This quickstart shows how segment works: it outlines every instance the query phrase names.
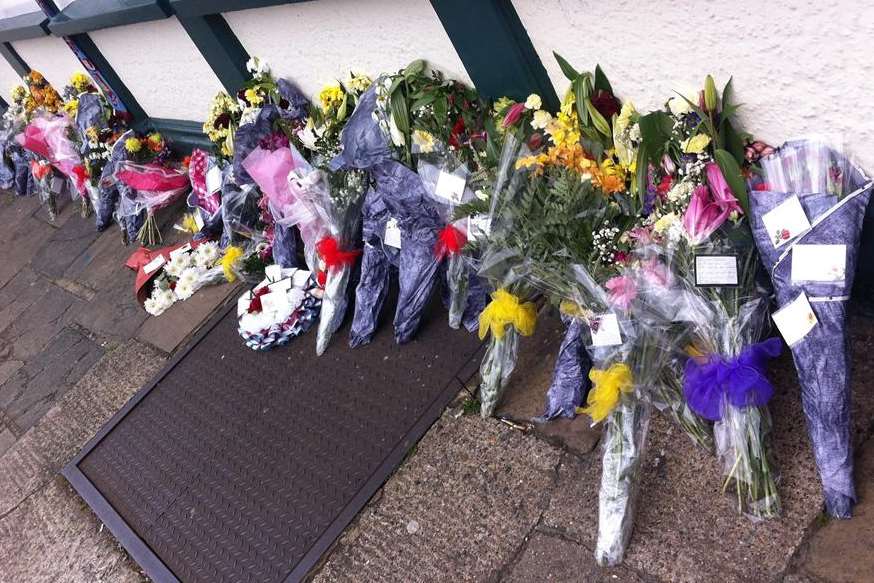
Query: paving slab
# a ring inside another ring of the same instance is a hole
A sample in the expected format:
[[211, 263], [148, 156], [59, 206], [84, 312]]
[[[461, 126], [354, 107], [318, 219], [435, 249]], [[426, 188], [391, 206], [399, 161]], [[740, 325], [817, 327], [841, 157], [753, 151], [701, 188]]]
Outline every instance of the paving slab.
[[8, 357], [25, 361], [39, 354], [53, 337], [72, 322], [76, 310], [83, 302], [71, 293], [50, 283], [38, 285], [39, 289], [34, 291], [36, 298], [26, 306], [0, 334], [0, 341], [4, 341], [12, 347]]
[[421, 441], [410, 458], [385, 485], [379, 498], [367, 507], [347, 530], [313, 581], [320, 583], [339, 581], [476, 581], [495, 580], [503, 568], [522, 548], [529, 533], [538, 522], [545, 507], [561, 454], [560, 450], [534, 437], [509, 428], [494, 420], [483, 420], [475, 416], [464, 416], [457, 419], [445, 414]]
[[503, 583], [531, 583], [537, 581], [604, 583], [641, 583], [645, 580], [625, 567], [609, 568], [602, 568], [597, 565], [592, 550], [576, 542], [536, 530], [528, 541], [525, 549], [505, 577], [500, 578]]
[[123, 554], [118, 551], [116, 541], [60, 476], [56, 476], [43, 488], [0, 519], [0, 569], [4, 581], [35, 583], [110, 583], [144, 581], [135, 568]]
[[29, 216], [15, 219], [15, 223], [3, 216], [3, 227], [2, 231], [6, 233], [6, 241], [1, 241], [4, 247], [3, 259], [0, 263], [0, 287], [4, 286], [11, 279], [25, 266], [29, 263], [54, 232], [54, 230]]
[[102, 348], [77, 330], [65, 327], [41, 352], [16, 371], [14, 375], [0, 387], [0, 405], [4, 410], [8, 419], [14, 422], [20, 432], [26, 431], [32, 426], [49, 410], [56, 400], [74, 385], [103, 354]]
[[16, 440], [16, 436], [7, 428], [3, 428], [0, 432], [0, 456], [11, 447], [13, 446]]
[[[129, 287], [133, 289], [132, 278], [128, 276], [134, 272], [124, 266], [125, 261], [139, 246], [135, 244], [125, 246], [122, 241], [119, 229], [113, 226], [104, 231], [80, 254], [72, 261], [68, 265], [63, 273], [63, 279], [75, 281], [96, 291], [100, 290], [118, 280], [130, 281]], [[91, 228], [96, 231], [92, 221]]]
[[0, 289], [0, 333], [4, 330], [13, 322], [30, 306], [44, 294], [50, 282], [26, 265]]
[[243, 289], [239, 284], [222, 284], [201, 288], [189, 299], [177, 302], [161, 315], [157, 317], [148, 317], [136, 334], [136, 338], [157, 348], [167, 353], [172, 353], [182, 344], [184, 340], [192, 335], [200, 325], [230, 297], [236, 298], [236, 294], [241, 293]]
[[68, 221], [52, 233], [31, 260], [31, 265], [35, 270], [52, 279], [60, 278], [74, 260], [90, 246], [98, 237], [93, 221], [77, 217]]
[[801, 554], [800, 576], [808, 575], [831, 583], [853, 583], [874, 580], [874, 443], [868, 443], [858, 458], [856, 469], [857, 473], [856, 480], [860, 500], [855, 510], [853, 520], [830, 520], [812, 536], [806, 548]]
[[38, 423], [0, 457], [0, 465], [4, 470], [0, 475], [0, 517], [36, 490], [62, 468], [114, 413], [121, 408], [128, 399], [163, 366], [166, 357], [150, 347], [132, 340], [106, 354], [78, 381]]
[[136, 299], [133, 288], [133, 272], [126, 268], [120, 267], [116, 279], [101, 286], [90, 301], [77, 308], [73, 318], [78, 325], [88, 330], [103, 341], [121, 342], [135, 336], [140, 328], [150, 317]]
[[515, 371], [509, 382], [502, 400], [497, 409], [496, 416], [531, 425], [532, 429], [546, 439], [579, 454], [586, 454], [595, 448], [600, 438], [600, 429], [590, 427], [590, 420], [583, 415], [572, 419], [562, 418], [543, 423], [534, 423], [534, 418], [540, 417], [544, 413], [546, 394], [551, 382], [556, 358], [565, 329], [555, 311], [546, 310], [539, 315], [536, 333], [532, 337], [521, 339], [519, 357]]

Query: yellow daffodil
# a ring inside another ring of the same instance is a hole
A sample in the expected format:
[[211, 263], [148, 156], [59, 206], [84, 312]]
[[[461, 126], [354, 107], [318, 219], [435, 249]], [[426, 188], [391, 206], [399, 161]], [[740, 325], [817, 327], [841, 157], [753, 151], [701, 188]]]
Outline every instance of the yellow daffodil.
[[140, 151], [142, 147], [142, 141], [138, 138], [134, 137], [130, 137], [125, 140], [124, 144], [125, 150], [131, 153], [135, 153]]
[[326, 111], [338, 105], [342, 102], [344, 94], [342, 87], [338, 84], [325, 86], [319, 93], [318, 98], [322, 109]]
[[346, 83], [350, 90], [359, 94], [366, 91], [372, 83], [372, 81], [367, 75], [361, 74], [350, 74], [350, 76]]
[[705, 134], [698, 134], [682, 142], [682, 148], [685, 153], [694, 154], [702, 153], [710, 143], [711, 139], [709, 135]]

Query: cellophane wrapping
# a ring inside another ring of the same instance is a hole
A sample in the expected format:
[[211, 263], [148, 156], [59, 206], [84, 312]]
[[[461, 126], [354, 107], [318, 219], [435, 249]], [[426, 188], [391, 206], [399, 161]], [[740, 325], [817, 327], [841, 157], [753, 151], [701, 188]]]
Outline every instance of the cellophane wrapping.
[[[760, 254], [773, 284], [778, 306], [783, 308], [805, 293], [818, 323], [803, 338], [790, 345], [801, 388], [801, 399], [821, 480], [828, 515], [837, 518], [850, 518], [856, 499], [853, 477], [853, 459], [851, 415], [851, 355], [848, 349], [847, 326], [847, 307], [859, 258], [860, 239], [864, 217], [874, 183], [840, 145], [834, 146], [819, 137], [786, 143], [773, 154], [761, 160], [762, 184], [750, 194], [753, 230]], [[801, 279], [806, 275], [793, 276], [793, 256], [803, 245], [822, 245], [844, 268], [814, 280]], [[810, 228], [780, 245], [784, 233], [770, 232], [764, 223], [763, 216], [796, 196], [810, 224]]]
[[[692, 354], [686, 361], [683, 378], [684, 396], [691, 409], [701, 417], [712, 420], [716, 452], [725, 476], [723, 491], [733, 493], [739, 511], [754, 520], [773, 518], [780, 515], [780, 498], [777, 490], [778, 476], [770, 446], [771, 419], [767, 404], [773, 394], [773, 388], [767, 378], [766, 361], [779, 355], [782, 343], [776, 338], [763, 339], [768, 331], [768, 292], [757, 279], [760, 265], [755, 247], [745, 238], [735, 238], [730, 232], [715, 237], [692, 248], [683, 243], [675, 250], [674, 261], [678, 277], [677, 290], [671, 301], [681, 301], [674, 318], [687, 324], [690, 336], [688, 351]], [[695, 254], [736, 256], [738, 263], [738, 286], [695, 286]], [[745, 232], [741, 225], [734, 234]]]
[[[156, 211], [171, 204], [186, 193], [190, 186], [187, 173], [184, 169], [166, 167], [156, 163], [141, 164], [125, 160], [119, 162], [114, 173], [115, 179], [121, 195], [116, 216], [121, 219], [120, 223], [126, 226], [128, 240], [138, 239], [146, 245], [150, 245], [160, 241], [161, 237], [154, 216]], [[134, 229], [139, 225], [139, 229], [134, 234]]]
[[365, 171], [355, 169], [341, 169], [331, 173], [316, 171], [306, 175], [293, 173], [289, 178], [303, 201], [309, 206], [321, 225], [321, 231], [317, 236], [316, 251], [325, 274], [324, 294], [322, 298], [321, 311], [317, 335], [316, 351], [319, 356], [326, 350], [332, 336], [343, 323], [348, 305], [348, 295], [347, 290], [358, 254], [354, 246], [359, 239], [361, 213], [367, 182]]

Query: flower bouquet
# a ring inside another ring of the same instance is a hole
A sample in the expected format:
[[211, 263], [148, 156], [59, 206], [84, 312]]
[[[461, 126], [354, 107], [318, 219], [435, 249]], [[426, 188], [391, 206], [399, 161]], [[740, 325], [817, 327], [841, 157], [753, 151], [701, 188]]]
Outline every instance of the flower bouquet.
[[143, 267], [147, 275], [160, 269], [154, 277], [152, 292], [144, 303], [144, 308], [150, 315], [159, 316], [176, 302], [186, 300], [203, 286], [225, 281], [225, 272], [227, 268], [237, 269], [233, 264], [222, 264], [223, 255], [216, 243], [195, 241], [170, 251], [168, 260], [163, 254], [157, 254], [156, 259]]
[[[726, 475], [723, 490], [733, 489], [739, 510], [754, 519], [777, 517], [780, 507], [768, 439], [771, 423], [766, 405], [774, 390], [766, 376], [766, 362], [780, 353], [780, 340], [762, 340], [767, 328], [767, 294], [757, 281], [759, 262], [746, 216], [747, 196], [740, 168], [744, 161], [743, 137], [734, 129], [731, 81], [725, 86], [721, 98], [710, 76], [696, 103], [682, 96], [669, 101], [667, 111], [653, 112], [639, 119], [640, 138], [638, 175], [648, 214], [645, 224], [654, 240], [661, 242], [662, 253], [676, 278], [678, 291], [666, 296], [675, 304], [663, 313], [673, 313], [674, 324], [686, 325], [690, 339], [682, 379], [684, 401], [703, 423], [693, 417], [673, 415], [689, 433], [693, 440], [706, 429], [705, 421], [713, 421], [716, 452]], [[683, 409], [675, 390], [662, 390], [661, 399], [669, 401], [669, 412]], [[663, 387], [677, 387], [676, 379]]]
[[144, 213], [145, 219], [136, 234], [136, 238], [142, 243], [148, 246], [153, 245], [162, 240], [154, 214], [160, 209], [170, 205], [189, 190], [190, 185], [187, 173], [184, 168], [170, 167], [154, 162], [142, 164], [126, 160], [119, 163], [114, 173], [114, 177], [124, 188], [119, 207], [119, 214], [125, 221], [128, 227], [128, 234], [130, 238], [132, 227]]
[[350, 170], [367, 171], [372, 182], [363, 203], [364, 247], [362, 258], [362, 277], [356, 290], [355, 314], [352, 323], [350, 343], [353, 347], [368, 343], [375, 331], [377, 319], [385, 298], [391, 272], [397, 266], [400, 288], [394, 323], [396, 342], [403, 343], [409, 341], [415, 333], [437, 280], [439, 264], [433, 252], [440, 226], [440, 219], [423, 186], [420, 178], [413, 170], [393, 158], [404, 154], [392, 151], [406, 143], [397, 136], [399, 146], [395, 146], [389, 128], [392, 119], [387, 112], [385, 94], [393, 82], [389, 76], [379, 79], [364, 93], [341, 135], [342, 151], [330, 162], [329, 171]]
[[222, 202], [221, 191], [223, 179], [223, 173], [219, 161], [200, 149], [194, 149], [189, 157], [188, 166], [189, 179], [192, 190], [187, 199], [188, 207], [193, 209], [195, 239], [213, 239], [219, 237], [223, 229], [222, 214]]
[[239, 298], [238, 303], [239, 332], [250, 349], [262, 351], [286, 344], [294, 337], [306, 332], [312, 327], [319, 315], [321, 300], [321, 290], [309, 271], [293, 268], [282, 268], [275, 264], [267, 267], [267, 277], [252, 290]]
[[845, 153], [816, 139], [788, 143], [760, 161], [762, 183], [750, 193], [753, 232], [759, 251], [773, 283], [779, 310], [772, 315], [792, 352], [801, 387], [801, 396], [821, 480], [828, 514], [836, 518], [850, 518], [856, 498], [853, 477], [853, 459], [850, 417], [850, 363], [846, 330], [847, 308], [857, 264], [863, 220], [874, 183]]

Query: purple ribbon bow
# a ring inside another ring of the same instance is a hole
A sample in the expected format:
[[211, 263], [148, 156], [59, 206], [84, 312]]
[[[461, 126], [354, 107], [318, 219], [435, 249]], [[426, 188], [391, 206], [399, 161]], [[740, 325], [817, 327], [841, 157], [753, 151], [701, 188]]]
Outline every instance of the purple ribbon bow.
[[736, 358], [728, 360], [716, 354], [703, 358], [689, 358], [685, 364], [684, 391], [687, 402], [692, 410], [705, 419], [718, 422], [722, 417], [723, 400], [738, 408], [749, 406], [764, 406], [774, 394], [774, 388], [766, 376], [765, 372], [767, 360], [777, 357], [782, 351], [782, 342], [779, 338], [773, 337], [762, 342], [746, 346]]

